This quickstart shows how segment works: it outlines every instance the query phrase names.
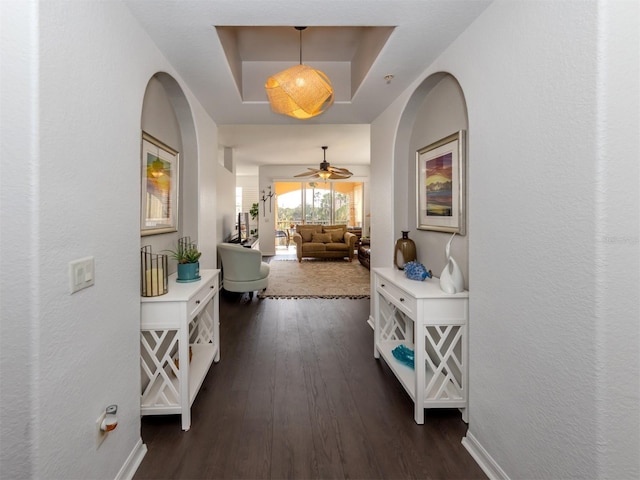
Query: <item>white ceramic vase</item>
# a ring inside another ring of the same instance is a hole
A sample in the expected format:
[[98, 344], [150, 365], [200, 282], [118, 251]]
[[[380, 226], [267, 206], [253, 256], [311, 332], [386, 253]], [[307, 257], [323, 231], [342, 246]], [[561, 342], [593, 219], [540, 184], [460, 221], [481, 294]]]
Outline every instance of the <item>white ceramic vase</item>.
[[464, 289], [464, 279], [460, 268], [455, 260], [450, 255], [450, 246], [455, 234], [455, 232], [448, 242], [445, 250], [447, 261], [447, 263], [440, 276], [440, 287], [444, 292], [452, 294], [462, 292]]

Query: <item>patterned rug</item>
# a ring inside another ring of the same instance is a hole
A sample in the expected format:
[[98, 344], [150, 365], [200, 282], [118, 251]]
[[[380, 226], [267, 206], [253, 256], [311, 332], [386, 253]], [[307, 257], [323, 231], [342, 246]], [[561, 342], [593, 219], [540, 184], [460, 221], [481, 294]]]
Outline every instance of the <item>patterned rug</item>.
[[355, 259], [352, 263], [342, 259], [332, 261], [321, 259], [305, 259], [300, 263], [296, 260], [277, 260], [273, 259], [270, 263], [269, 285], [266, 291], [259, 294], [259, 298], [283, 298], [287, 299], [300, 298], [369, 298], [370, 292], [370, 272]]

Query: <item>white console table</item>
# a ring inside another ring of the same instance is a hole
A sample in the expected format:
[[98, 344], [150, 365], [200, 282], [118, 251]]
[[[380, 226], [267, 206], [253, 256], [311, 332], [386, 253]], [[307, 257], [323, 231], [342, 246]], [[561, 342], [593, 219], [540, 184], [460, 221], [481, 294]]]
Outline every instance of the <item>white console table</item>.
[[[374, 357], [384, 359], [414, 402], [414, 419], [417, 424], [424, 424], [424, 408], [461, 408], [463, 421], [468, 422], [468, 291], [449, 295], [440, 289], [439, 280], [435, 278], [418, 281], [407, 279], [403, 272], [393, 268], [373, 268], [375, 290], [374, 297]], [[401, 343], [414, 351], [414, 368], [405, 365], [393, 356], [392, 351]]]
[[184, 284], [176, 282], [176, 273], [169, 276], [168, 293], [160, 296], [141, 298], [141, 368], [142, 380], [141, 415], [181, 414], [182, 430], [189, 430], [191, 423], [190, 408], [212, 363], [220, 360], [218, 269], [205, 270], [200, 270], [201, 280]]

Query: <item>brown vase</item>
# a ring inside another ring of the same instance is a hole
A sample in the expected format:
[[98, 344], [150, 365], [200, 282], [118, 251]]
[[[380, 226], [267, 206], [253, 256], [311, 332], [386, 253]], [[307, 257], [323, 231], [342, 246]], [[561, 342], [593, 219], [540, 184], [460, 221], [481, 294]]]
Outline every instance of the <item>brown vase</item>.
[[413, 240], [408, 238], [408, 231], [402, 231], [402, 237], [396, 241], [394, 252], [394, 264], [398, 269], [403, 270], [406, 263], [416, 260], [416, 247]]

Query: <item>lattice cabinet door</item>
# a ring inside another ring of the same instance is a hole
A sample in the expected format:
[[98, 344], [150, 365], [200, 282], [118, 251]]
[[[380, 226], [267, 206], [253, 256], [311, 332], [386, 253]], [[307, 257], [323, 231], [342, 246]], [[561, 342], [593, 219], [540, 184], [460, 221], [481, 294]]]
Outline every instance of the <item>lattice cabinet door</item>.
[[465, 378], [466, 374], [464, 367], [466, 363], [464, 356], [466, 352], [464, 335], [465, 325], [433, 325], [424, 327], [425, 343], [425, 356], [428, 370], [433, 374], [426, 386], [426, 400], [463, 400], [466, 396]]
[[157, 407], [180, 407], [179, 370], [176, 360], [178, 349], [178, 330], [148, 330], [141, 332], [141, 383], [142, 387], [141, 406], [150, 408]]
[[380, 340], [405, 342], [408, 343], [413, 343], [413, 332], [414, 324], [412, 319], [410, 318], [392, 302], [381, 296], [379, 299], [379, 323], [380, 333], [379, 331]]
[[189, 323], [189, 344], [208, 344], [214, 342], [214, 330], [215, 324], [214, 319], [209, 309], [205, 309]]

